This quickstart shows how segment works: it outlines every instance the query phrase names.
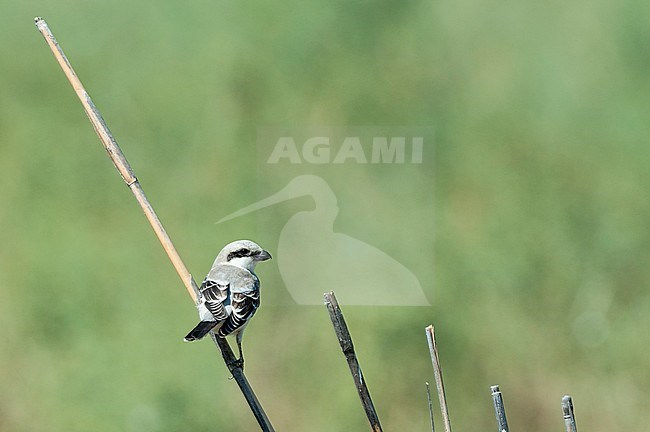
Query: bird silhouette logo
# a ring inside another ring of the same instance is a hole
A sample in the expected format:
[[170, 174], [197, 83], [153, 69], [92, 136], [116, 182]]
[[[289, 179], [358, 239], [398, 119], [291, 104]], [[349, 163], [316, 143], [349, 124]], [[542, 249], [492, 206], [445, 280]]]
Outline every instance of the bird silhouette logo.
[[279, 271], [287, 289], [295, 302], [302, 305], [321, 305], [323, 293], [335, 289], [341, 304], [356, 305], [425, 306], [429, 304], [418, 279], [409, 269], [380, 249], [345, 234], [334, 231], [334, 223], [339, 211], [337, 197], [328, 183], [321, 177], [314, 175], [301, 175], [292, 179], [283, 189], [272, 195], [222, 218], [216, 223], [221, 223], [285, 201], [304, 196], [311, 196], [315, 203], [315, 209], [298, 212], [292, 216], [282, 228], [276, 253]]

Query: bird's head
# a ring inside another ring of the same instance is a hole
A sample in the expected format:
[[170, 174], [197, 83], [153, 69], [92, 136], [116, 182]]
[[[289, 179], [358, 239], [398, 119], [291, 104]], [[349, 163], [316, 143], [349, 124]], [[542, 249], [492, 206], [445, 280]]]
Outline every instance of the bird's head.
[[262, 248], [254, 242], [249, 240], [237, 240], [226, 245], [219, 254], [216, 259], [216, 263], [227, 263], [252, 271], [257, 263], [260, 262], [270, 260], [272, 257], [270, 253]]

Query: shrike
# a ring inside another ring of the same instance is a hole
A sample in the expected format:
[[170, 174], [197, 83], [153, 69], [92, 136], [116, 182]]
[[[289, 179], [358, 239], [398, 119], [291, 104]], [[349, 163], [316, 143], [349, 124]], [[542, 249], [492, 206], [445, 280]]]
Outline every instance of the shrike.
[[201, 339], [213, 329], [218, 337], [235, 336], [239, 352], [239, 361], [243, 369], [242, 337], [244, 329], [260, 305], [259, 280], [254, 270], [257, 263], [271, 259], [271, 254], [250, 240], [238, 240], [226, 245], [217, 256], [209, 272], [201, 285], [199, 301], [197, 305], [200, 321], [196, 327], [185, 336], [184, 341], [189, 342]]

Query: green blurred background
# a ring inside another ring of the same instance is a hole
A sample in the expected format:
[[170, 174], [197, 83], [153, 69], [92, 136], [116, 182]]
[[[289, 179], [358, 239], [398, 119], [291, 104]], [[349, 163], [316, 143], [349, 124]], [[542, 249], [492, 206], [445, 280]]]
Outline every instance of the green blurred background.
[[[435, 186], [427, 203], [417, 194], [403, 193], [399, 205], [416, 215], [423, 228], [418, 256], [415, 269], [433, 306], [405, 308], [347, 307], [344, 311], [385, 430], [428, 430], [424, 381], [433, 379], [423, 327], [436, 324], [452, 419], [456, 431], [492, 430], [495, 426], [488, 385], [501, 384], [512, 429], [538, 432], [563, 429], [559, 399], [572, 393], [581, 430], [650, 430], [650, 229], [649, 171], [650, 23], [647, 1], [475, 2], [460, 1], [256, 2], [248, 1], [39, 1], [2, 3], [0, 10], [0, 402], [0, 431], [255, 431], [256, 423], [210, 342], [186, 345], [179, 340], [195, 321], [195, 310], [140, 211], [109, 162], [70, 87], [31, 20], [44, 15], [107, 120], [191, 271], [202, 278], [222, 244], [256, 231], [255, 218], [245, 218], [223, 229], [215, 220], [258, 199], [249, 177], [255, 169], [256, 130], [269, 125], [358, 125], [435, 127]], [[246, 335], [247, 373], [276, 428], [281, 431], [362, 431], [368, 427], [324, 308], [270, 301], [258, 314]], [[258, 270], [268, 293], [282, 284], [272, 263]], [[365, 233], [365, 241], [379, 245], [387, 239]]]

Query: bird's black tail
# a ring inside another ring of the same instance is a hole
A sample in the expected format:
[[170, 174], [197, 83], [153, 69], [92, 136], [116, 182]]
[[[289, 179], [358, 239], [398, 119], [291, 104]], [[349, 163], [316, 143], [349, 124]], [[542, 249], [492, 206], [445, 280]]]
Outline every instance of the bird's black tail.
[[185, 336], [184, 341], [189, 342], [201, 339], [214, 327], [219, 323], [215, 321], [201, 321], [198, 325]]

